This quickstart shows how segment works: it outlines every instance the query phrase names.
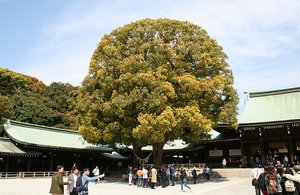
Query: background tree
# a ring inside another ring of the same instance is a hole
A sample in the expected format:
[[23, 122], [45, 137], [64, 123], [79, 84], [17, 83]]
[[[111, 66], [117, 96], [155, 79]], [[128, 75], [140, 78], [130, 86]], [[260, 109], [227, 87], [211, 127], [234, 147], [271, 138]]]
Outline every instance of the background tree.
[[4, 96], [0, 95], [0, 110], [1, 108], [0, 117], [0, 123], [4, 122], [4, 120], [9, 118], [13, 118], [14, 113], [13, 110], [13, 104], [11, 100], [6, 96]]
[[55, 117], [56, 121], [54, 121], [55, 127], [64, 128], [75, 128], [73, 122], [74, 120], [72, 115], [70, 115], [70, 112], [72, 112], [72, 106], [73, 102], [69, 100], [74, 96], [74, 94], [80, 88], [72, 86], [71, 84], [58, 82], [53, 82], [47, 87], [45, 91], [45, 95], [52, 100], [51, 108], [55, 111], [57, 112]]
[[26, 87], [26, 80], [24, 76], [22, 75], [9, 70], [8, 69], [0, 68], [0, 94], [3, 95], [10, 95], [17, 92], [17, 91], [24, 90]]
[[233, 87], [233, 78], [232, 73], [226, 61], [227, 57], [220, 46], [200, 27], [191, 23], [167, 19], [143, 19], [119, 28], [104, 36], [98, 45], [92, 57], [88, 74], [83, 82], [81, 98], [78, 103], [80, 131], [86, 140], [96, 143], [117, 143], [132, 144], [136, 152], [144, 145], [152, 144], [154, 151], [154, 164], [161, 164], [163, 146], [166, 142], [176, 139], [182, 139], [188, 143], [200, 141], [204, 135], [219, 123], [227, 123], [231, 125], [236, 125], [236, 108], [238, 100], [236, 91]]
[[57, 83], [52, 83], [49, 87], [36, 78], [11, 71], [7, 69], [0, 68], [0, 94], [1, 100], [0, 107], [2, 111], [1, 117], [17, 120], [23, 122], [38, 124], [42, 125], [59, 127], [64, 128], [72, 128], [71, 123], [71, 118], [68, 114], [70, 111], [69, 107], [70, 103], [67, 101], [73, 90], [77, 90], [77, 88], [70, 85], [71, 84]]

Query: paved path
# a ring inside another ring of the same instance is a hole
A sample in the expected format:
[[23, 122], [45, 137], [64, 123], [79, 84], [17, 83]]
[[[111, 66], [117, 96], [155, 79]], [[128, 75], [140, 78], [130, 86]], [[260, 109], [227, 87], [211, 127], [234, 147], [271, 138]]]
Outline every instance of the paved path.
[[[103, 182], [99, 184], [91, 183], [89, 185], [90, 195], [97, 195], [101, 194], [110, 195], [141, 195], [139, 194], [148, 195], [152, 194], [159, 195], [172, 195], [183, 194], [206, 195], [246, 195], [250, 195], [255, 194], [254, 188], [251, 185], [251, 178], [233, 178], [229, 180], [223, 179], [207, 182], [201, 182], [198, 184], [188, 184], [192, 189], [191, 193], [187, 188], [185, 192], [180, 192], [180, 185], [172, 186], [165, 188], [159, 187], [153, 190], [146, 188], [138, 188], [135, 186], [130, 186], [124, 183], [117, 183]], [[36, 195], [47, 195], [50, 187], [51, 179], [47, 178], [48, 179], [0, 179], [0, 195], [21, 195], [25, 194]]]

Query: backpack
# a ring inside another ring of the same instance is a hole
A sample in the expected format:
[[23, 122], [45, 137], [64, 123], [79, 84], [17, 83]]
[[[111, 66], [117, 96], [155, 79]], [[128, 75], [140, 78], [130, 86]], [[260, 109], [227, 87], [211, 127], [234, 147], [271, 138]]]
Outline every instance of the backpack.
[[278, 188], [277, 177], [272, 176], [270, 177], [269, 178], [269, 186], [267, 188], [269, 193], [273, 193], [278, 192]]
[[260, 189], [266, 189], [264, 181], [265, 179], [265, 173], [261, 173], [258, 178], [257, 181], [259, 190]]
[[77, 192], [81, 192], [83, 190], [84, 186], [83, 182], [82, 181], [82, 177], [79, 176], [76, 181], [76, 187], [73, 188], [73, 191], [79, 193]]
[[285, 184], [285, 188], [287, 192], [295, 192], [295, 186], [293, 181], [289, 180], [287, 180], [286, 182], [285, 180], [284, 186]]
[[295, 193], [293, 194], [298, 195], [300, 194], [300, 190], [299, 183], [295, 181], [294, 180], [295, 189]]

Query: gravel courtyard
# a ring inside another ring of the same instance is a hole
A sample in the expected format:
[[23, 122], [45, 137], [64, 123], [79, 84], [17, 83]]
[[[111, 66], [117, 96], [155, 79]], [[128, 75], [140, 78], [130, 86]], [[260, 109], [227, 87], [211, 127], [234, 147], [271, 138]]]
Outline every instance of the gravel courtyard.
[[[179, 184], [165, 188], [159, 187], [153, 190], [146, 188], [138, 188], [135, 186], [130, 186], [125, 183], [120, 183], [118, 182], [112, 183], [108, 181], [103, 181], [100, 184], [90, 183], [89, 186], [90, 195], [106, 194], [109, 195], [141, 195], [139, 194], [148, 195], [152, 194], [161, 195], [169, 195], [184, 194], [207, 195], [214, 195], [218, 194], [227, 195], [248, 195], [255, 194], [254, 188], [251, 185], [251, 178], [234, 178], [229, 180], [223, 179], [216, 180], [208, 182], [200, 182], [197, 184], [189, 184], [192, 189], [191, 193], [187, 188], [185, 192], [181, 192]], [[50, 187], [51, 179], [47, 178], [48, 179], [0, 179], [0, 195], [20, 195], [24, 194], [37, 195], [47, 195]]]

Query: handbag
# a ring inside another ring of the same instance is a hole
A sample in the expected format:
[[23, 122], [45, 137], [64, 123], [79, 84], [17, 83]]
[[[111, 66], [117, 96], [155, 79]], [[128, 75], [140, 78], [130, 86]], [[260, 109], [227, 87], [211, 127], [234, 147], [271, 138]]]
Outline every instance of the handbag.
[[[251, 182], [252, 184], [252, 186], [258, 186], [258, 179], [256, 178], [253, 178]], [[258, 169], [257, 167], [256, 177], [258, 176]]]
[[255, 178], [253, 178], [252, 181], [252, 186], [258, 186], [258, 180]]

